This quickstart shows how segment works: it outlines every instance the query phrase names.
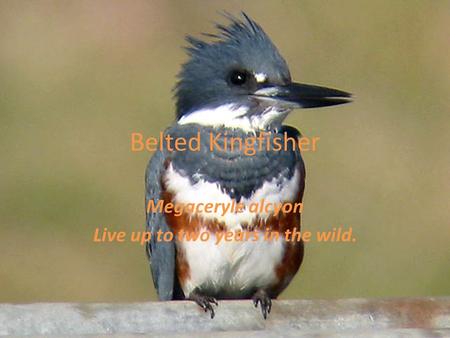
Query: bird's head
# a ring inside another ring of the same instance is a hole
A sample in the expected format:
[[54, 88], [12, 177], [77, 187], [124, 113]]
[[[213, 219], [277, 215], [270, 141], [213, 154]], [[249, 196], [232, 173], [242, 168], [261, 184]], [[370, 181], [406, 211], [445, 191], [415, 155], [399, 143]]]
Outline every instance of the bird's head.
[[334, 105], [349, 102], [350, 94], [340, 90], [292, 82], [288, 66], [286, 62], [270, 39], [260, 26], [242, 12], [242, 20], [226, 14], [230, 22], [228, 26], [217, 24], [218, 34], [204, 34], [213, 38], [213, 42], [207, 42], [188, 36], [187, 40], [190, 45], [187, 49], [190, 58], [182, 67], [175, 90], [178, 124], [197, 123], [204, 125], [232, 127], [247, 129], [269, 129], [278, 127], [290, 111], [296, 108], [307, 108]]

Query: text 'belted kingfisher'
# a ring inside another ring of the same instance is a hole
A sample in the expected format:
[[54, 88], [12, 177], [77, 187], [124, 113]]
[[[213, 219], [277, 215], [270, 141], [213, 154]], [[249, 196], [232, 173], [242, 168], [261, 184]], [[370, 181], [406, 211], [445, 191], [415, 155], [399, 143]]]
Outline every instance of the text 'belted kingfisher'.
[[[187, 49], [190, 58], [182, 67], [176, 87], [176, 122], [164, 132], [174, 138], [188, 138], [200, 133], [202, 146], [199, 151], [176, 151], [158, 150], [150, 160], [146, 173], [146, 205], [162, 200], [166, 203], [242, 203], [246, 206], [262, 200], [274, 203], [302, 203], [305, 180], [305, 170], [300, 151], [296, 148], [275, 151], [269, 147], [259, 147], [253, 156], [246, 156], [239, 147], [226, 151], [211, 151], [207, 135], [218, 133], [243, 139], [263, 133], [270, 136], [265, 141], [285, 135], [297, 138], [300, 134], [295, 128], [281, 124], [289, 112], [297, 108], [310, 108], [334, 105], [349, 102], [350, 94], [343, 91], [293, 82], [286, 62], [261, 27], [243, 12], [241, 19], [225, 14], [231, 22], [226, 26], [218, 24], [218, 34], [205, 34], [214, 40], [207, 42], [188, 36], [190, 45]], [[269, 230], [283, 234], [288, 230], [300, 230], [300, 213], [299, 209], [275, 214], [269, 210], [254, 213], [245, 209], [241, 212], [225, 213], [213, 209], [209, 212], [195, 212], [182, 214], [147, 212], [147, 228], [154, 234], [159, 231], [172, 233], [175, 237], [170, 241], [158, 241], [155, 235], [146, 243], [154, 282], [160, 300], [191, 299], [214, 317], [214, 305], [218, 306], [217, 299], [252, 299], [256, 307], [260, 305], [264, 319], [271, 310], [271, 299], [275, 298], [285, 289], [299, 269], [303, 256], [303, 241], [287, 241], [283, 236], [265, 241], [263, 233]], [[218, 233], [227, 231], [236, 234], [248, 231], [262, 235], [246, 240], [217, 241]], [[180, 238], [180, 233], [207, 232], [206, 240], [188, 240]]]

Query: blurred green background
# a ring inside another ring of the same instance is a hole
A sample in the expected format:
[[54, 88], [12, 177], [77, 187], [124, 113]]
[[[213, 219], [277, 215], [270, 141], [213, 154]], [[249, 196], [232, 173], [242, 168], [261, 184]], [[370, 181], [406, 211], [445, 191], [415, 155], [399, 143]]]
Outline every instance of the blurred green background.
[[304, 154], [307, 170], [307, 183], [303, 223], [304, 229], [315, 231], [343, 225], [353, 227], [357, 243], [311, 243], [307, 246], [303, 268], [281, 298], [326, 298], [450, 295], [449, 159], [450, 149], [450, 1], [213, 1], [106, 1], [0, 1], [0, 8], [0, 286], [0, 302], [73, 301], [143, 301], [156, 299], [143, 247], [133, 243], [98, 244], [92, 242], [93, 229], [104, 226], [116, 230], [142, 230], [144, 226], [144, 170], [150, 154], [130, 152], [130, 133], [139, 132], [153, 136], [170, 124], [175, 114], [171, 91], [180, 65], [187, 58], [180, 46], [185, 45], [184, 35], [214, 31], [212, 21], [225, 21], [217, 12], [224, 9], [236, 14], [243, 9], [265, 28], [290, 65], [292, 77], [298, 81], [334, 87], [353, 92], [356, 100], [351, 105], [293, 112], [286, 122], [297, 127], [307, 136], [320, 136], [318, 152]]

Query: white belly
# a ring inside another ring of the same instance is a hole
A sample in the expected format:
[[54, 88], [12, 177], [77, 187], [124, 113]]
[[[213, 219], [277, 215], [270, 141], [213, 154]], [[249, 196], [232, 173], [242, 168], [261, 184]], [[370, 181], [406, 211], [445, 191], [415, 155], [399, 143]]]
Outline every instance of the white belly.
[[284, 239], [269, 241], [263, 239], [263, 235], [261, 232], [259, 238], [256, 242], [251, 239], [242, 241], [232, 241], [228, 242], [222, 241], [216, 245], [216, 237], [212, 233], [209, 240], [204, 242], [199, 240], [191, 242], [186, 241], [178, 242], [177, 246], [184, 251], [190, 272], [190, 276], [182, 287], [186, 297], [197, 287], [210, 295], [222, 298], [229, 298], [250, 296], [256, 289], [271, 286], [278, 282], [274, 268], [281, 262], [284, 252]]

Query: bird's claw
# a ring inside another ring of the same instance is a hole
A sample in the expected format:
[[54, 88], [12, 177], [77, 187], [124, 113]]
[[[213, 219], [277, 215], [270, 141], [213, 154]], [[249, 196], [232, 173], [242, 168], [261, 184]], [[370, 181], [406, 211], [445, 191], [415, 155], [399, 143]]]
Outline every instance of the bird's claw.
[[267, 319], [268, 314], [270, 314], [272, 303], [271, 299], [264, 290], [258, 290], [252, 298], [255, 308], [257, 308], [259, 303], [261, 307], [261, 311], [264, 319]]
[[210, 312], [211, 319], [214, 318], [215, 314], [214, 308], [213, 308], [212, 304], [218, 306], [218, 302], [217, 301], [214, 297], [203, 295], [197, 293], [193, 293], [192, 295], [191, 293], [190, 299], [194, 301], [206, 312]]

